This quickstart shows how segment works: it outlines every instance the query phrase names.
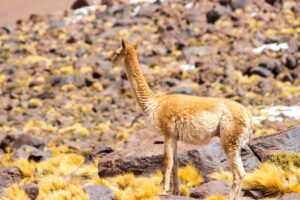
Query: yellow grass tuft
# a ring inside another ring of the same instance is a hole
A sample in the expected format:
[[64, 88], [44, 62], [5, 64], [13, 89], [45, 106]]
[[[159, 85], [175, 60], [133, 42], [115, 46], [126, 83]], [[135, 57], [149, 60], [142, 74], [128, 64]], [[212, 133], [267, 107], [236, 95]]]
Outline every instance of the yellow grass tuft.
[[288, 170], [290, 167], [292, 165], [298, 168], [300, 168], [300, 154], [295, 153], [291, 153], [285, 152], [284, 153], [280, 153], [273, 156], [272, 157], [268, 162], [273, 163], [281, 167], [285, 170]]
[[3, 199], [8, 200], [29, 200], [29, 199], [26, 193], [21, 187], [16, 184], [14, 184], [10, 185], [5, 191], [6, 195], [7, 196]]
[[19, 167], [23, 176], [29, 178], [27, 177], [32, 177], [34, 176], [34, 172], [36, 168], [36, 163], [34, 162], [30, 162], [27, 160], [23, 158], [20, 159], [16, 162], [13, 164], [12, 165]]
[[179, 194], [182, 196], [189, 196], [190, 194], [189, 188], [185, 185], [180, 185], [179, 190]]
[[209, 196], [204, 199], [206, 200], [225, 200], [225, 197], [221, 195], [209, 195]]
[[159, 199], [158, 194], [163, 190], [160, 186], [160, 181], [161, 183], [162, 176], [161, 172], [159, 172], [155, 174], [150, 176], [146, 176], [136, 177], [131, 173], [121, 175], [111, 178], [106, 179], [103, 181], [105, 186], [109, 187], [113, 190], [117, 200], [134, 200], [145, 199], [150, 200]]
[[58, 199], [68, 199], [83, 200], [87, 200], [89, 199], [87, 194], [83, 191], [81, 186], [80, 185], [76, 183], [72, 184], [67, 181], [64, 177], [59, 177], [52, 175], [51, 175], [44, 177], [39, 183], [39, 194], [37, 200], [42, 200], [47, 199], [51, 200]]
[[44, 102], [40, 99], [36, 98], [32, 98], [31, 100], [30, 98], [28, 105], [32, 107], [40, 107], [43, 103]]
[[98, 178], [99, 180], [98, 171], [97, 164], [95, 163], [90, 164], [81, 166], [78, 170], [74, 171], [74, 176], [79, 177], [83, 179], [94, 179]]
[[232, 182], [233, 178], [232, 174], [231, 172], [220, 170], [222, 171], [216, 172], [214, 172], [209, 175], [209, 177], [215, 180], [222, 180], [230, 182]]
[[270, 163], [263, 163], [256, 169], [251, 173], [247, 174], [244, 180], [244, 187], [247, 189], [255, 189], [263, 191], [267, 195], [275, 195], [287, 193], [300, 193], [300, 169], [292, 166], [291, 165], [290, 170], [284, 171], [280, 166]]
[[[16, 166], [20, 168], [21, 172], [24, 177], [21, 182], [17, 185], [9, 187], [7, 191], [7, 199], [26, 199], [21, 196], [25, 192], [20, 188], [25, 184], [31, 183], [33, 182], [38, 184], [39, 188], [39, 193], [38, 200], [50, 199], [74, 199], [83, 200], [88, 199], [88, 195], [83, 192], [81, 183], [90, 179], [95, 179], [98, 177], [97, 172], [97, 167], [95, 163], [87, 165], [82, 165], [85, 158], [80, 155], [74, 154], [61, 153], [57, 150], [56, 154], [52, 157], [45, 161], [39, 162], [35, 162], [26, 160], [22, 158], [16, 161], [10, 161], [10, 154], [4, 157], [1, 157], [0, 162], [7, 166]], [[14, 192], [17, 196], [13, 196]]]
[[197, 169], [193, 166], [189, 164], [184, 167], [179, 169], [178, 175], [181, 180], [185, 183], [187, 187], [194, 187], [198, 185], [203, 182], [203, 179], [201, 175]]

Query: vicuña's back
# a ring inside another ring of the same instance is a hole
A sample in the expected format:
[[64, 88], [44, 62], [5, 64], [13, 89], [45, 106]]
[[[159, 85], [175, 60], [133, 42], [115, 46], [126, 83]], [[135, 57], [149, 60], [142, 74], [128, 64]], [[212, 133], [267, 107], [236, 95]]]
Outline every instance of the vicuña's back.
[[230, 100], [221, 98], [199, 97], [178, 94], [164, 95], [158, 95], [152, 92], [147, 83], [140, 69], [136, 52], [139, 42], [132, 45], [126, 44], [122, 39], [122, 47], [117, 52], [113, 62], [123, 64], [127, 76], [139, 105], [144, 112], [148, 120], [164, 138], [164, 163], [165, 167], [163, 183], [164, 190], [163, 194], [167, 194], [170, 190], [170, 182], [171, 172], [173, 175], [173, 194], [178, 194], [178, 172], [177, 141], [180, 140], [193, 144], [204, 144], [210, 141], [215, 136], [220, 137], [221, 144], [226, 154], [232, 169], [234, 179], [229, 197], [229, 200], [236, 200], [241, 189], [242, 181], [245, 174], [240, 154], [241, 146], [248, 141], [252, 132], [252, 117], [245, 107], [240, 104]]

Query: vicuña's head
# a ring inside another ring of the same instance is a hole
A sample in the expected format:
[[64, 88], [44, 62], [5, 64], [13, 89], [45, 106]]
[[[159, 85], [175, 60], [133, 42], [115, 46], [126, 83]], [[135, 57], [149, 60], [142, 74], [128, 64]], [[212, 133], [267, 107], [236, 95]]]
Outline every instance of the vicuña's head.
[[122, 44], [122, 47], [117, 50], [113, 59], [113, 63], [116, 64], [120, 64], [124, 65], [125, 63], [125, 59], [132, 59], [133, 56], [136, 56], [136, 50], [141, 42], [140, 40], [131, 45], [126, 43], [122, 38], [121, 46]]

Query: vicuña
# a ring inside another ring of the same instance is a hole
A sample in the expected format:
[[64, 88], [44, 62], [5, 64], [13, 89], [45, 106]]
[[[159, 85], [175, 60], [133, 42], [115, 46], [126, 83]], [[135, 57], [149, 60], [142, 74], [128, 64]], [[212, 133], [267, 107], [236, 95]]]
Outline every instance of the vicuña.
[[[165, 167], [163, 181], [163, 195], [169, 193], [178, 194], [179, 190], [178, 175], [177, 141], [181, 141], [192, 144], [203, 145], [209, 142], [211, 138], [218, 137], [230, 164], [233, 176], [233, 180], [229, 200], [237, 200], [242, 186], [242, 182], [245, 172], [240, 154], [241, 146], [248, 142], [252, 132], [252, 128], [253, 124], [251, 115], [247, 109], [239, 103], [223, 98], [201, 97], [178, 94], [173, 94], [165, 95], [152, 92], [147, 83], [140, 68], [136, 50], [141, 42], [137, 42], [132, 45], [126, 43], [122, 39], [122, 46], [117, 52], [113, 60], [114, 62], [124, 66], [125, 72], [130, 83], [137, 101], [140, 107], [149, 121], [155, 128], [158, 132], [164, 136], [164, 165]], [[171, 173], [173, 177], [173, 189], [170, 188]]]

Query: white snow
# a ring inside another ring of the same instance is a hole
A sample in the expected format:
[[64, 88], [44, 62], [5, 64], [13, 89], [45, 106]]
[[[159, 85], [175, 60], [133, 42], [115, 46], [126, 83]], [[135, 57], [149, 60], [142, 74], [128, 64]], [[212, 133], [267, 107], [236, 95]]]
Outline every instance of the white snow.
[[274, 43], [270, 44], [265, 44], [259, 47], [252, 49], [252, 52], [256, 54], [260, 53], [266, 50], [279, 51], [284, 49], [288, 49], [289, 47], [290, 46], [286, 43]]
[[255, 123], [259, 123], [264, 120], [282, 122], [285, 117], [288, 117], [296, 120], [300, 120], [300, 106], [274, 106], [260, 110], [261, 114], [262, 115], [256, 116], [254, 118]]

